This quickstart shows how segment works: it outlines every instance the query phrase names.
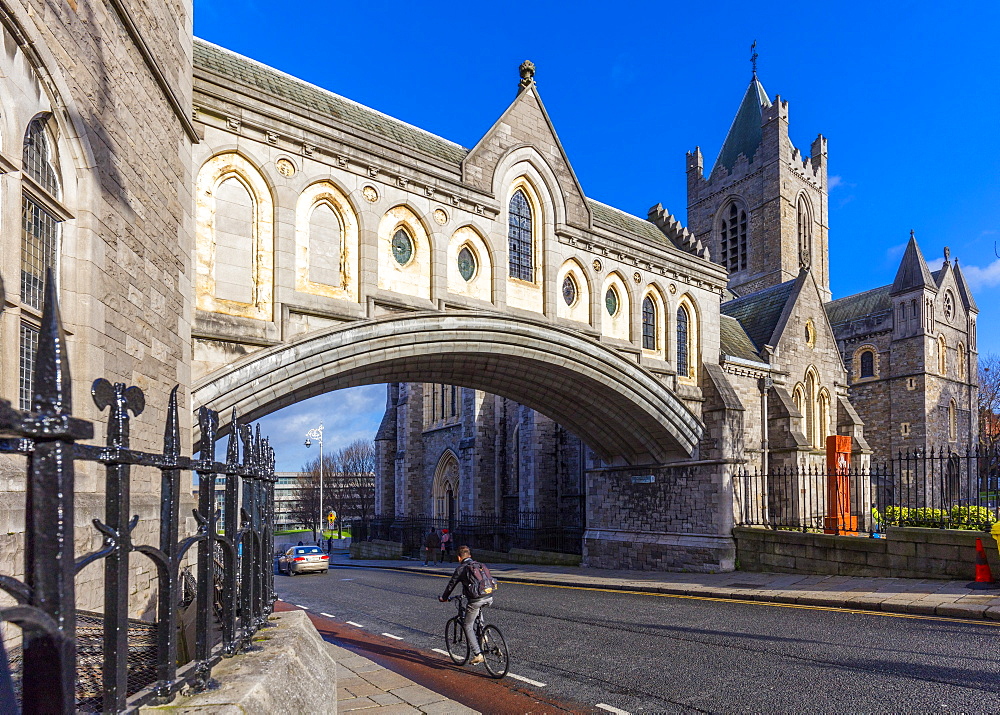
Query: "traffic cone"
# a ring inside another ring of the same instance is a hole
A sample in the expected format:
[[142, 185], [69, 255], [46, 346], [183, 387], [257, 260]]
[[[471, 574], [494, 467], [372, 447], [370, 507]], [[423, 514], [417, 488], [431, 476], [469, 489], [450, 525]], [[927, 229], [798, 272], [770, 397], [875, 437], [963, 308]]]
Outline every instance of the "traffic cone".
[[976, 538], [976, 549], [977, 555], [975, 569], [975, 581], [969, 584], [967, 588], [980, 589], [990, 588], [988, 584], [993, 584], [993, 579], [990, 568], [988, 564], [985, 551], [980, 538]]

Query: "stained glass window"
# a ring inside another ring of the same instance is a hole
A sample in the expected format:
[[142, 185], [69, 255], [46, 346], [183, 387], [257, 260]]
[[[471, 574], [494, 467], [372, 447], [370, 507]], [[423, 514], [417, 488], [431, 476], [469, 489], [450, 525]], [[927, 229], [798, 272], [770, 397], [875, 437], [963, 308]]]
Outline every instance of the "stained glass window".
[[656, 350], [656, 312], [654, 304], [651, 298], [647, 296], [644, 298], [642, 306], [642, 333], [643, 349], [652, 350]]
[[533, 281], [532, 246], [532, 214], [530, 205], [523, 191], [517, 190], [509, 202], [509, 277], [527, 281]]
[[619, 300], [617, 292], [614, 287], [610, 287], [606, 293], [605, 305], [609, 315], [614, 316], [617, 314], [619, 306]]
[[572, 276], [568, 275], [564, 278], [562, 285], [562, 293], [564, 300], [568, 306], [572, 306], [576, 302], [577, 296], [577, 286]]
[[684, 377], [688, 377], [690, 372], [689, 357], [689, 316], [686, 308], [682, 305], [677, 312], [677, 375]]
[[460, 274], [465, 281], [471, 281], [476, 272], [476, 261], [474, 255], [468, 246], [463, 246], [459, 252], [457, 261]]
[[413, 253], [413, 242], [406, 230], [401, 228], [396, 231], [393, 237], [391, 244], [393, 255], [399, 265], [406, 265], [412, 257]]
[[874, 377], [874, 352], [867, 350], [861, 353], [860, 360], [861, 364], [860, 369], [860, 376], [863, 378]]

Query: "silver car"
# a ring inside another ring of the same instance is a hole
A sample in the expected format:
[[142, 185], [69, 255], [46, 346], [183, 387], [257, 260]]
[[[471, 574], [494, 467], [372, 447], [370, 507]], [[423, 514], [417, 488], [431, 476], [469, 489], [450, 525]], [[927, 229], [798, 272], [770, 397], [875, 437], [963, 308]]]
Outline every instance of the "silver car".
[[278, 558], [278, 567], [279, 573], [286, 573], [291, 576], [301, 573], [314, 572], [327, 573], [329, 565], [329, 556], [315, 546], [292, 546]]

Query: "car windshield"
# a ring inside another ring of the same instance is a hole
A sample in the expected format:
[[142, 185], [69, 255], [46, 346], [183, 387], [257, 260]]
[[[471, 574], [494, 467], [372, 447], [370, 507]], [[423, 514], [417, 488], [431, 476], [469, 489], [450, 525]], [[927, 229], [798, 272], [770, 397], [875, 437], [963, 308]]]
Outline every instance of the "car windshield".
[[300, 554], [315, 554], [322, 553], [318, 547], [300, 547], [295, 549], [295, 553]]

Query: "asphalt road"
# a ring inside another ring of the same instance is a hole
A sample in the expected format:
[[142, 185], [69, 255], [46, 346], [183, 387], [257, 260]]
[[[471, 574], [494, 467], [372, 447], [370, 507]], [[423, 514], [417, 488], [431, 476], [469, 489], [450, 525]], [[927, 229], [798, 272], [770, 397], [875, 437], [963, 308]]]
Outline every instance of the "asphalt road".
[[[520, 689], [533, 688], [551, 702], [563, 700], [574, 709], [601, 704], [629, 712], [786, 712], [1000, 712], [1000, 624], [748, 603], [507, 583], [503, 584], [487, 619], [501, 627], [512, 652], [511, 673], [541, 683], [544, 687], [504, 680]], [[327, 575], [275, 576], [278, 597], [318, 613], [332, 614], [338, 622], [352, 621], [373, 634], [389, 633], [434, 659], [443, 657], [430, 649], [443, 647], [443, 626], [455, 607], [435, 601], [446, 583], [441, 577], [397, 571], [334, 567]]]

